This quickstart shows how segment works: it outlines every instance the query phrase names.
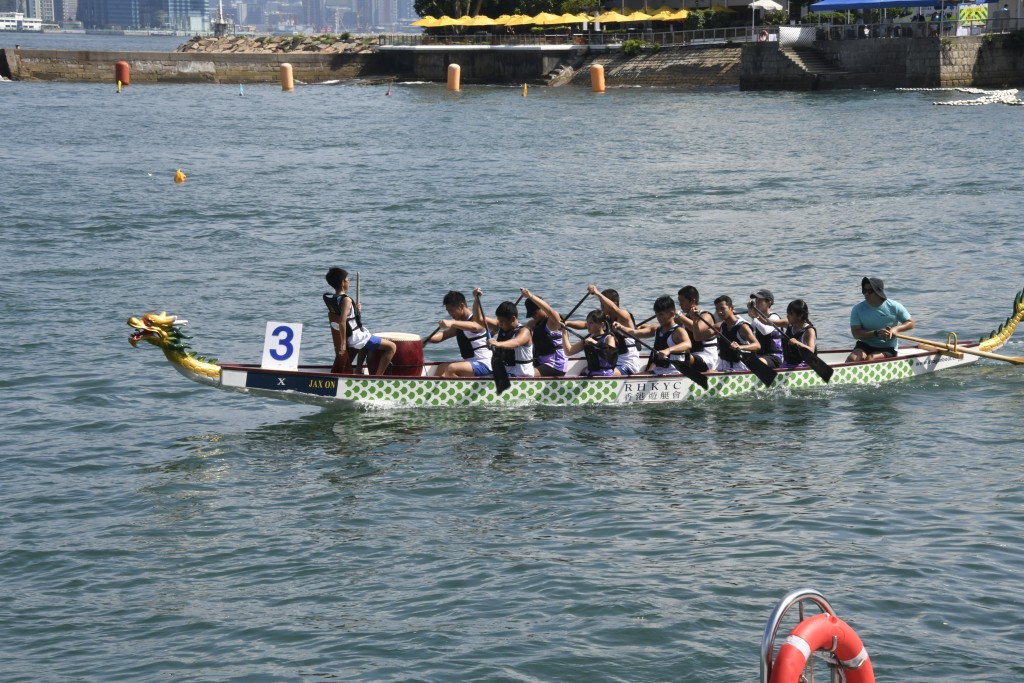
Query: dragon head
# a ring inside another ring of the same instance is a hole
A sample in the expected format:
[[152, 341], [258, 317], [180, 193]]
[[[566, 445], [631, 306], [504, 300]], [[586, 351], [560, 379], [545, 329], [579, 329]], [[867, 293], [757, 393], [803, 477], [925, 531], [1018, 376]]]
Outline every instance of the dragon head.
[[131, 316], [126, 323], [134, 329], [129, 337], [129, 343], [134, 347], [143, 339], [159, 347], [173, 350], [184, 351], [186, 346], [183, 342], [187, 337], [178, 329], [188, 321], [179, 321], [176, 316], [163, 312], [159, 314], [147, 313], [140, 317]]

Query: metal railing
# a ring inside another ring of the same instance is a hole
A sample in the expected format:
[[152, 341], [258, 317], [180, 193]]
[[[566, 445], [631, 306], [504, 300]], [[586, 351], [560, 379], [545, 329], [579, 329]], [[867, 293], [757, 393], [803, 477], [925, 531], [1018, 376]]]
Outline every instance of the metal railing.
[[681, 31], [656, 31], [639, 27], [627, 27], [622, 29], [595, 31], [584, 31], [555, 30], [541, 33], [517, 33], [513, 34], [481, 31], [470, 33], [455, 33], [444, 35], [412, 34], [383, 34], [379, 36], [378, 44], [392, 46], [453, 45], [528, 46], [551, 45], [601, 45], [616, 46], [627, 40], [639, 40], [663, 46], [673, 45], [723, 44], [756, 41], [761, 30], [776, 31], [775, 27], [751, 26]]
[[769, 617], [762, 639], [761, 649], [760, 678], [761, 683], [768, 683], [773, 663], [774, 649], [774, 643], [784, 617], [793, 606], [798, 606], [799, 622], [806, 618], [804, 606], [805, 602], [815, 604], [821, 611], [835, 616], [834, 610], [824, 595], [814, 589], [803, 589], [791, 592], [781, 599]]

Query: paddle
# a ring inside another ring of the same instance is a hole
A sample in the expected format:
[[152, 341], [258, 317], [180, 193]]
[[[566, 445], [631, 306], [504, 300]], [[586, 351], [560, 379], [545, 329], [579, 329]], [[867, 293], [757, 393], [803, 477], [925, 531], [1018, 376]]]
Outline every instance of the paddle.
[[579, 308], [583, 303], [590, 295], [589, 290], [579, 301], [572, 309], [567, 315], [561, 318], [561, 322], [563, 323], [569, 319]]
[[[770, 387], [778, 375], [773, 369], [766, 364], [752, 351], [739, 351], [739, 355], [741, 360], [747, 367], [766, 387]], [[714, 332], [716, 336], [728, 342], [729, 340], [723, 336], [719, 328], [709, 325]]]
[[[799, 346], [798, 351], [803, 361], [823, 380], [828, 383], [835, 370], [831, 367], [814, 352], [801, 346]], [[769, 324], [772, 324], [769, 320], [760, 310], [753, 308], [755, 314]], [[777, 328], [786, 340], [795, 339], [797, 338], [789, 334], [782, 328]]]
[[704, 389], [708, 389], [708, 380], [706, 376], [684, 361], [673, 360], [660, 351], [655, 349], [636, 336], [624, 330], [620, 330], [625, 334], [637, 341], [640, 345], [650, 350], [653, 354], [657, 354], [666, 358], [672, 366], [693, 382], [697, 384]]
[[1024, 364], [1024, 357], [1016, 356], [1007, 356], [964, 347], [957, 344], [952, 344], [948, 342], [938, 342], [902, 334], [903, 333], [892, 333], [898, 338], [913, 342], [951, 351], [959, 352], [977, 356], [1011, 363], [1016, 365], [1020, 365]]
[[[511, 387], [511, 382], [508, 375], [507, 368], [502, 360], [495, 358], [492, 350], [491, 368], [496, 392], [499, 396], [505, 391]], [[476, 295], [474, 306], [479, 305], [486, 341], [489, 341], [491, 337], [486, 317], [484, 314], [482, 300]]]

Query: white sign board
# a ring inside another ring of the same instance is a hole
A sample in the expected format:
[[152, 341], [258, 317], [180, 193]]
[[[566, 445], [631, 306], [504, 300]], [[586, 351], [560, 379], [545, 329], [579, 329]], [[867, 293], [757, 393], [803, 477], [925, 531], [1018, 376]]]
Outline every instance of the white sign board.
[[261, 364], [261, 368], [285, 370], [296, 370], [298, 366], [302, 328], [302, 323], [290, 323], [269, 321], [266, 326], [265, 341]]

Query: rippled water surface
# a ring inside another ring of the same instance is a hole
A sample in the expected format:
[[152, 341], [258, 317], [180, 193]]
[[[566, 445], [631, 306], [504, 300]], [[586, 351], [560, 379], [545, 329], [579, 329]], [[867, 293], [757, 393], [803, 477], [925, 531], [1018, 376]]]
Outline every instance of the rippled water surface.
[[[864, 274], [878, 275], [913, 313], [921, 335], [978, 337], [1003, 320], [1023, 283], [1020, 250], [1024, 187], [1015, 166], [1024, 152], [1018, 108], [932, 106], [944, 93], [861, 92], [794, 94], [618, 89], [599, 97], [580, 89], [474, 88], [453, 95], [438, 85], [304, 87], [289, 95], [273, 87], [141, 86], [7, 83], [0, 85], [3, 257], [3, 480], [0, 490], [0, 670], [4, 681], [326, 680], [535, 681], [730, 681], [755, 679], [761, 630], [775, 600], [796, 586], [820, 588], [863, 637], [882, 680], [1016, 680], [1020, 678], [1024, 501], [1020, 455], [1024, 373], [992, 360], [934, 376], [877, 387], [835, 387], [675, 406], [377, 411], [325, 410], [227, 394], [186, 382], [155, 349], [128, 347], [126, 317], [163, 309], [189, 319], [195, 350], [223, 360], [257, 361], [266, 320], [303, 322], [303, 359], [325, 363], [332, 352], [320, 298], [328, 265], [361, 271], [364, 316], [371, 328], [426, 333], [437, 324], [444, 291], [481, 286], [492, 306], [525, 286], [570, 307], [591, 283], [619, 289], [626, 305], [645, 317], [654, 298], [692, 282], [708, 300], [769, 286], [781, 302], [806, 297], [826, 347], [848, 347], [848, 316]], [[450, 359], [456, 350], [439, 345], [430, 356]], [[1024, 356], [1019, 338], [1005, 351]]]

